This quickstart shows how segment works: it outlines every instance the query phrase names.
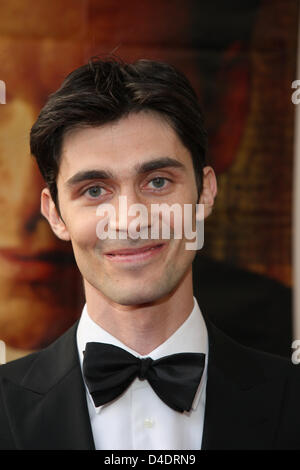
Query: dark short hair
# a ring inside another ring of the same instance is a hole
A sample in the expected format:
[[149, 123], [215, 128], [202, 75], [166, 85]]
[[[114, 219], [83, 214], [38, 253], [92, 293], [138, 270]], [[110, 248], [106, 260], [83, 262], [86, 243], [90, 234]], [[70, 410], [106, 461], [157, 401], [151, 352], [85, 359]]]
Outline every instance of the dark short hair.
[[56, 180], [58, 174], [64, 134], [69, 130], [83, 126], [97, 126], [116, 121], [129, 114], [147, 110], [156, 112], [163, 116], [179, 137], [184, 145], [190, 152], [192, 157], [198, 194], [202, 192], [203, 171], [206, 161], [206, 133], [202, 111], [195, 92], [187, 78], [179, 71], [172, 66], [163, 62], [142, 59], [132, 63], [125, 63], [118, 58], [110, 57], [103, 59], [93, 56], [86, 65], [81, 66], [70, 73], [57, 91], [51, 94], [33, 126], [30, 135], [30, 145], [31, 153], [36, 159], [39, 168], [49, 189], [53, 200], [59, 211]]

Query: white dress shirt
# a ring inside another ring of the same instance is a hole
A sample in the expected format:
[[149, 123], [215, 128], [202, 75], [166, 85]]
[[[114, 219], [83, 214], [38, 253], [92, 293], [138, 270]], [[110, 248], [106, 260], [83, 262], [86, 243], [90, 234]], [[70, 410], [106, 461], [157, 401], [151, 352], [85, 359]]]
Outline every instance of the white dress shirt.
[[191, 410], [187, 412], [180, 413], [167, 406], [156, 394], [146, 380], [135, 379], [125, 392], [111, 402], [96, 408], [86, 386], [88, 407], [96, 450], [201, 450], [204, 418], [207, 374], [208, 346], [208, 338], [206, 326], [196, 299], [194, 296], [194, 306], [192, 312], [182, 325], [164, 342], [146, 356], [142, 356], [122, 343], [94, 322], [89, 316], [85, 304], [79, 323], [77, 333], [77, 343], [81, 367], [82, 369], [83, 353], [87, 342], [99, 342], [108, 343], [120, 347], [139, 358], [149, 356], [154, 360], [167, 355], [184, 352], [206, 353], [205, 368]]

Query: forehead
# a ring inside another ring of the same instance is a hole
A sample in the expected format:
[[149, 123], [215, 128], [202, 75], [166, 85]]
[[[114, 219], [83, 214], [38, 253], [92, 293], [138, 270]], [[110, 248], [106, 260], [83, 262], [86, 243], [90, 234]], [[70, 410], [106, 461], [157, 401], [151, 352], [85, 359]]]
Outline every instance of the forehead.
[[141, 112], [124, 117], [118, 121], [95, 127], [76, 128], [70, 131], [64, 136], [59, 176], [64, 180], [76, 172], [88, 169], [111, 169], [113, 173], [123, 177], [132, 175], [137, 164], [154, 159], [165, 157], [170, 157], [179, 161], [188, 169], [192, 170], [192, 159], [190, 153], [182, 143], [177, 134], [163, 117], [155, 113]]

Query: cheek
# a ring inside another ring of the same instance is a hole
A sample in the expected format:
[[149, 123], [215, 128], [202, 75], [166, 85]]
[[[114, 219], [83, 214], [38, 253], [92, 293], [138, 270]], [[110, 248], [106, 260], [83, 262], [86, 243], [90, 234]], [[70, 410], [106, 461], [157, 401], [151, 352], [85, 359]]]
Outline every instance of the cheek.
[[86, 249], [95, 245], [97, 241], [96, 228], [97, 221], [95, 215], [84, 214], [79, 217], [71, 217], [68, 226], [72, 244], [74, 249]]
[[182, 240], [182, 243], [186, 238], [191, 239], [192, 234], [196, 232], [196, 208], [195, 204], [190, 203], [186, 203], [183, 205], [178, 205], [177, 209], [173, 212], [172, 211], [169, 218], [163, 214], [162, 218], [163, 222], [163, 226], [170, 226], [172, 237], [177, 240]]

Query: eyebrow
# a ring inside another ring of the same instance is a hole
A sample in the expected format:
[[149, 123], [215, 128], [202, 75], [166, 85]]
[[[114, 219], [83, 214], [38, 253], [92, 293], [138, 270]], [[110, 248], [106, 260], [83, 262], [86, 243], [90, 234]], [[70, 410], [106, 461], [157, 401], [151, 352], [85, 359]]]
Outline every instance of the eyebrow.
[[[174, 168], [178, 168], [185, 171], [186, 169], [185, 165], [177, 160], [173, 158], [169, 157], [160, 157], [162, 158], [153, 159], [149, 161], [140, 164], [136, 164], [134, 167], [135, 172], [139, 175], [144, 174], [148, 172], [160, 169], [169, 167]], [[101, 179], [112, 179], [115, 177], [114, 173], [107, 169], [101, 170], [87, 170], [81, 171], [77, 173], [67, 180], [65, 184], [70, 187], [72, 187], [77, 184], [88, 180]]]

